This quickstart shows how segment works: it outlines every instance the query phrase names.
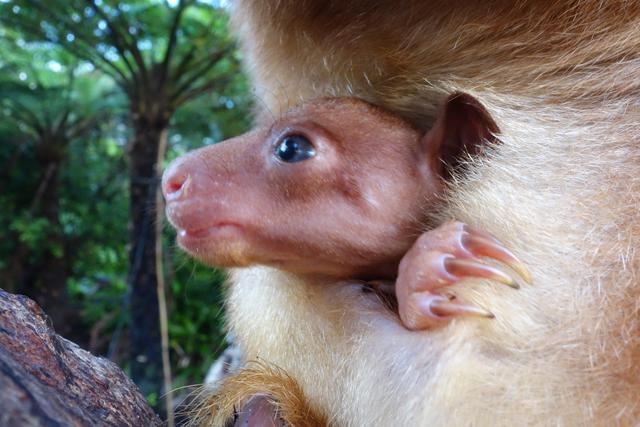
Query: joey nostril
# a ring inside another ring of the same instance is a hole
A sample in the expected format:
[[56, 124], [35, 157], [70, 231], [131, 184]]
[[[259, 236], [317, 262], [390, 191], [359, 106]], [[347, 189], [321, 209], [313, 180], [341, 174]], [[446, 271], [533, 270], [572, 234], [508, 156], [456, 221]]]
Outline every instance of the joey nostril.
[[167, 201], [174, 200], [180, 197], [183, 193], [188, 184], [189, 179], [189, 175], [185, 173], [181, 173], [180, 171], [175, 170], [165, 174], [163, 181], [163, 190], [164, 196]]
[[183, 185], [183, 182], [170, 182], [168, 185], [167, 192], [168, 194], [175, 193], [181, 190]]

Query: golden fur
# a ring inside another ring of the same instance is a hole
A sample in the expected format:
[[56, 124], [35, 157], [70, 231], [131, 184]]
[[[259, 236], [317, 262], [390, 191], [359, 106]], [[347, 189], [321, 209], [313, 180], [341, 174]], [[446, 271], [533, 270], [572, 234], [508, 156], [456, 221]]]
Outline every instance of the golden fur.
[[276, 368], [263, 363], [253, 362], [234, 375], [225, 379], [221, 384], [215, 386], [215, 394], [207, 393], [206, 389], [201, 391], [196, 404], [189, 412], [190, 419], [188, 425], [196, 425], [207, 424], [217, 426], [227, 425], [228, 420], [233, 418], [235, 413], [239, 411], [250, 397], [257, 394], [266, 395], [277, 410], [279, 416], [288, 426], [305, 427], [327, 427], [326, 419], [309, 406], [298, 384], [284, 372]]
[[494, 234], [517, 253], [533, 273], [534, 283], [515, 293], [481, 280], [468, 280], [455, 286], [457, 295], [496, 314], [496, 320], [459, 319], [442, 328], [411, 333], [373, 295], [363, 294], [356, 283], [311, 283], [276, 270], [256, 267], [233, 272], [228, 305], [229, 324], [250, 359], [258, 357], [281, 368], [297, 381], [310, 402], [336, 426], [503, 426], [524, 425], [591, 426], [636, 425], [640, 419], [640, 261], [638, 254], [640, 228], [640, 2], [616, 0], [536, 1], [390, 1], [236, 0], [234, 19], [259, 100], [258, 120], [277, 115], [301, 101], [324, 96], [357, 96], [393, 111], [425, 130], [430, 127], [442, 99], [456, 91], [472, 94], [484, 105], [501, 131], [499, 144], [483, 158], [470, 160], [469, 173], [452, 182], [447, 207], [433, 217], [460, 220]]

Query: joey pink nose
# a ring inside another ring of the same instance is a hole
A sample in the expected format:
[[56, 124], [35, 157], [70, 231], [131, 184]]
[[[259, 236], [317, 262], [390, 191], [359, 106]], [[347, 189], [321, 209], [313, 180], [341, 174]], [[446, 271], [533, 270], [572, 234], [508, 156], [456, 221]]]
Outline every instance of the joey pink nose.
[[187, 166], [183, 160], [184, 159], [177, 159], [169, 165], [169, 167], [164, 171], [162, 182], [162, 191], [165, 198], [168, 201], [179, 199], [183, 194], [186, 187], [187, 187], [190, 175]]

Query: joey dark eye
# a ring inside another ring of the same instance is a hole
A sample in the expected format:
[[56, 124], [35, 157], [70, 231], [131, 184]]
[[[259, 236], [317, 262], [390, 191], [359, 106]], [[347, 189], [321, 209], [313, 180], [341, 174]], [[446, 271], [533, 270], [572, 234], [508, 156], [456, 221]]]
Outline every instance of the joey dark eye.
[[306, 160], [315, 156], [316, 152], [314, 147], [310, 141], [305, 137], [301, 135], [290, 135], [283, 138], [277, 146], [274, 154], [282, 161], [290, 163], [298, 162]]

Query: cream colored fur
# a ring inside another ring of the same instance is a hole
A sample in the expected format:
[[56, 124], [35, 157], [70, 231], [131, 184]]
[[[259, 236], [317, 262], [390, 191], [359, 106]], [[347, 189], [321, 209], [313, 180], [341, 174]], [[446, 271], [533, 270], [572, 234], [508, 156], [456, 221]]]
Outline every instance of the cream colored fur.
[[452, 184], [447, 209], [434, 215], [437, 220], [457, 219], [491, 232], [517, 253], [530, 269], [535, 280], [518, 291], [472, 279], [455, 286], [456, 294], [495, 313], [496, 320], [463, 319], [434, 330], [410, 332], [371, 294], [362, 293], [357, 283], [309, 283], [275, 270], [257, 267], [233, 272], [228, 303], [229, 324], [250, 358], [258, 358], [281, 368], [298, 381], [312, 405], [325, 413], [335, 426], [583, 426], [637, 425], [640, 421], [640, 256], [640, 1], [589, 1], [452, 2], [237, 0], [234, 17], [259, 101], [258, 120], [264, 120], [303, 100], [324, 96], [358, 96], [386, 107], [426, 129], [432, 124], [438, 107], [446, 95], [458, 90], [473, 95], [485, 106], [500, 128], [500, 143], [483, 158], [471, 160], [471, 172]]

